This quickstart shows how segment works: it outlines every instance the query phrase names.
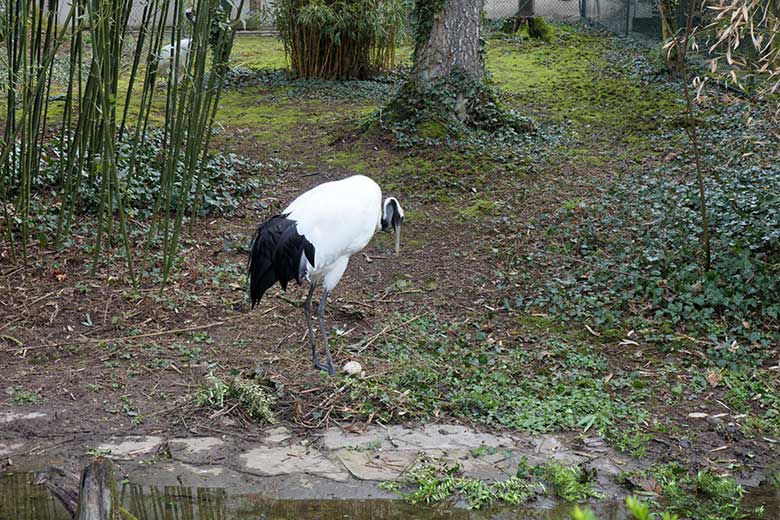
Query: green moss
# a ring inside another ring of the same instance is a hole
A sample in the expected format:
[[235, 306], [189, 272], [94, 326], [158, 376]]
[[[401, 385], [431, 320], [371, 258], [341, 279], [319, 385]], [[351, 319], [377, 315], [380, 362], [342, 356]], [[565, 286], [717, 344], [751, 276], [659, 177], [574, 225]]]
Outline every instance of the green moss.
[[420, 137], [434, 139], [440, 139], [445, 137], [448, 135], [448, 131], [447, 127], [438, 121], [427, 120], [419, 123], [417, 126], [417, 132]]
[[554, 28], [541, 17], [533, 17], [528, 20], [528, 34], [530, 38], [538, 39], [547, 42], [552, 41], [554, 34]]
[[497, 206], [495, 202], [484, 199], [477, 199], [472, 205], [460, 211], [461, 216], [468, 219], [475, 219], [496, 214]]
[[274, 68], [278, 69], [286, 67], [286, 62], [283, 44], [281, 40], [274, 36], [267, 36], [249, 35], [238, 33], [235, 42], [231, 55], [231, 66], [236, 67], [255, 69], [268, 68]]
[[604, 55], [618, 50], [612, 40], [605, 36], [579, 33], [563, 33], [551, 43], [519, 43], [515, 41], [493, 41], [488, 49], [486, 65], [499, 87], [510, 95], [510, 103], [523, 110], [530, 110], [557, 121], [569, 121], [574, 127], [575, 132], [616, 132], [625, 136], [639, 136], [644, 143], [648, 132], [676, 125], [676, 119], [683, 107], [678, 94], [670, 89], [643, 84], [639, 79], [614, 70]]

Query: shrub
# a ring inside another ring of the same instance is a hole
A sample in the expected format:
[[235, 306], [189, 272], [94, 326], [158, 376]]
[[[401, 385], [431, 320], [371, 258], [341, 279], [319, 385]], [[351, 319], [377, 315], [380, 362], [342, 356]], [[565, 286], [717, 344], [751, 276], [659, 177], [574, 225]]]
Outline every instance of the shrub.
[[393, 67], [396, 38], [405, 18], [405, 9], [402, 0], [348, 0], [336, 2], [331, 0], [282, 0], [275, 3], [274, 14], [275, 23], [283, 41], [293, 74], [297, 77], [331, 79], [365, 79], [379, 73], [388, 71]]

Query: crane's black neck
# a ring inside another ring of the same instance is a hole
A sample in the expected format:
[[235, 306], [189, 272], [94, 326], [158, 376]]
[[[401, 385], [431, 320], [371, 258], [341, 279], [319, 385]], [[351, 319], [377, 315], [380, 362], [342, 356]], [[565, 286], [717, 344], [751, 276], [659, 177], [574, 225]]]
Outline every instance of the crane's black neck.
[[382, 231], [385, 231], [399, 227], [403, 220], [403, 213], [396, 198], [391, 197], [386, 200], [383, 210], [383, 215], [381, 221], [381, 227]]

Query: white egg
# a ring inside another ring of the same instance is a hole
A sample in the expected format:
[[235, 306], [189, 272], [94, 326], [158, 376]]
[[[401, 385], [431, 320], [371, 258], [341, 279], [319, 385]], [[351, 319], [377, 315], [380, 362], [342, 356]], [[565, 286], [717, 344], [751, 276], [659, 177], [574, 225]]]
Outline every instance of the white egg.
[[361, 364], [355, 361], [350, 361], [345, 364], [343, 368], [344, 372], [350, 375], [357, 375], [362, 372], [362, 368]]

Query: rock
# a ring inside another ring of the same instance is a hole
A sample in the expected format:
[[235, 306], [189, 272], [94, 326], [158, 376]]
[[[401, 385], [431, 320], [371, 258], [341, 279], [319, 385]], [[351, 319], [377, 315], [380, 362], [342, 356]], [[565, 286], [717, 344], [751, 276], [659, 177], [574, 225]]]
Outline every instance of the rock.
[[202, 437], [198, 438], [184, 438], [169, 440], [168, 447], [173, 459], [192, 464], [201, 464], [210, 463], [225, 457], [224, 443], [221, 439], [213, 437]]
[[329, 450], [335, 450], [343, 448], [372, 449], [388, 449], [394, 447], [387, 438], [387, 433], [383, 428], [375, 427], [369, 427], [364, 432], [358, 433], [351, 433], [343, 430], [337, 427], [331, 427], [326, 430], [322, 438], [323, 447]]
[[270, 444], [279, 444], [291, 438], [292, 434], [288, 429], [282, 426], [269, 429], [264, 432], [265, 436], [263, 439], [264, 442]]
[[399, 451], [358, 451], [344, 448], [338, 450], [335, 454], [353, 477], [360, 480], [377, 481], [396, 480], [403, 471], [414, 463], [417, 457], [417, 453], [409, 450]]
[[283, 447], [257, 447], [239, 456], [239, 465], [245, 472], [263, 476], [272, 476], [302, 473], [318, 476], [338, 481], [346, 481], [349, 477], [348, 473], [323, 456], [319, 451], [311, 449], [298, 445]]
[[4, 457], [12, 454], [20, 450], [24, 445], [23, 443], [19, 442], [0, 442], [0, 457]]
[[47, 417], [47, 414], [39, 412], [20, 413], [10, 412], [2, 412], [0, 415], [0, 424], [4, 424], [13, 422], [39, 419]]
[[582, 455], [572, 451], [568, 450], [562, 450], [551, 454], [551, 458], [565, 465], [573, 466], [578, 465], [588, 460], [588, 457]]
[[163, 442], [161, 437], [153, 436], [132, 436], [99, 445], [98, 449], [102, 451], [106, 451], [110, 453], [109, 457], [111, 458], [128, 460], [157, 451]]
[[516, 441], [510, 437], [477, 432], [460, 425], [427, 425], [420, 429], [413, 430], [399, 426], [391, 426], [387, 428], [388, 437], [397, 448], [428, 450], [439, 449], [443, 450], [479, 448], [481, 446], [510, 448], [516, 446]]
[[478, 457], [470, 456], [470, 451], [463, 451], [455, 454], [448, 452], [448, 456], [453, 458], [453, 463], [460, 464], [464, 475], [469, 478], [491, 481], [503, 480], [515, 474], [517, 470], [517, 463], [519, 457], [516, 459], [503, 451], [492, 454], [482, 455]]
[[551, 455], [563, 449], [563, 444], [557, 436], [553, 435], [542, 435], [534, 440], [534, 453], [541, 455]]

